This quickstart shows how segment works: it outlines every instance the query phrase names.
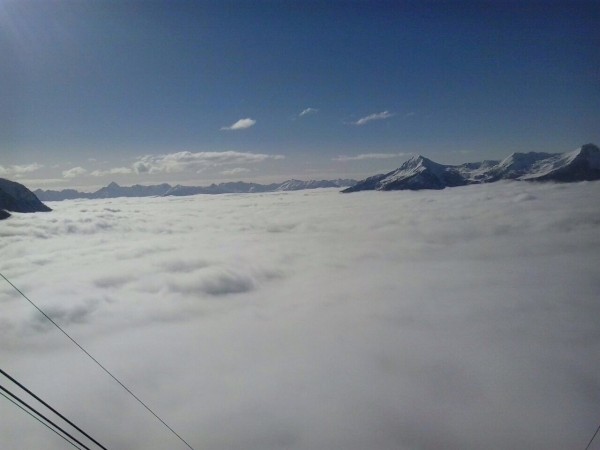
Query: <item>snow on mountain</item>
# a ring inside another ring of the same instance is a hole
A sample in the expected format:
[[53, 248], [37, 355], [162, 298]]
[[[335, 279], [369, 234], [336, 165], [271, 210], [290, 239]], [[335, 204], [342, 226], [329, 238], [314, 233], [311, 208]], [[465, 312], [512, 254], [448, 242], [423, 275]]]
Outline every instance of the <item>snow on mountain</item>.
[[42, 203], [33, 192], [21, 184], [15, 182], [0, 178], [0, 220], [8, 218], [11, 214], [7, 211], [26, 213], [33, 212], [51, 211], [51, 209]]
[[588, 181], [600, 179], [600, 149], [593, 144], [587, 144], [574, 151], [561, 154], [531, 152], [527, 153], [514, 153], [501, 161], [487, 161], [463, 164], [458, 166], [438, 164], [422, 156], [414, 156], [394, 171], [384, 174], [372, 176], [341, 192], [347, 193], [365, 190], [406, 190], [435, 189], [481, 183], [486, 183], [503, 180], [552, 181], [568, 182], [581, 181]]

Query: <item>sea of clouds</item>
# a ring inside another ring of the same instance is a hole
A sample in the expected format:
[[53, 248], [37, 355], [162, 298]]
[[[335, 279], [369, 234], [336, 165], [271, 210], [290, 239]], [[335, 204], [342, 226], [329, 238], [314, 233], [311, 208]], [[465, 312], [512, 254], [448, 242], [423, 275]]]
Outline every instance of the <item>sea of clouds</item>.
[[[189, 197], [68, 201], [50, 204], [53, 213], [17, 214], [0, 224], [0, 272], [5, 275], [197, 449], [390, 450], [549, 449], [584, 448], [600, 421], [600, 183], [542, 184], [510, 182], [433, 191], [341, 194], [335, 190]], [[134, 450], [187, 448], [0, 278], [0, 366], [77, 423], [108, 448]], [[0, 397], [0, 447], [8, 449], [64, 449], [66, 443]]]

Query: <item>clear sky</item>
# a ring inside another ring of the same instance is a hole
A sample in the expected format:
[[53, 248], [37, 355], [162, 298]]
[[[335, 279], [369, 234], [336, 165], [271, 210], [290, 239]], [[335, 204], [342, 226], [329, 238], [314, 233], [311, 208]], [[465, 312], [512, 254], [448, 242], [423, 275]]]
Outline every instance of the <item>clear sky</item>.
[[462, 2], [220, 1], [216, 2], [152, 1], [0, 1], [0, 176], [26, 182], [30, 188], [101, 186], [113, 180], [121, 184], [167, 182], [200, 185], [219, 180], [282, 181], [288, 178], [362, 177], [394, 169], [411, 154], [419, 153], [446, 164], [485, 159], [500, 159], [514, 151], [565, 152], [589, 142], [600, 143], [600, 2]]

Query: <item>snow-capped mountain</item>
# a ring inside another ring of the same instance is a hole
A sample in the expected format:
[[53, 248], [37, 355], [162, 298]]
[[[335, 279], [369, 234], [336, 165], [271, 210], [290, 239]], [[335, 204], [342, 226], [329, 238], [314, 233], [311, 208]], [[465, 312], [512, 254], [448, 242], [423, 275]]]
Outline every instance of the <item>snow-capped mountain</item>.
[[300, 190], [308, 189], [338, 187], [338, 188], [350, 186], [356, 183], [356, 180], [340, 179], [336, 180], [305, 181], [297, 180], [288, 180], [282, 183], [263, 184], [242, 182], [228, 182], [206, 186], [189, 186], [164, 184], [147, 186], [137, 185], [127, 187], [121, 186], [114, 182], [92, 193], [81, 192], [71, 189], [59, 191], [51, 190], [36, 190], [35, 194], [44, 201], [59, 201], [68, 199], [85, 198], [91, 199], [125, 197], [172, 196], [184, 196], [200, 194], [251, 193]]
[[540, 153], [514, 153], [501, 161], [486, 161], [464, 164], [455, 166], [438, 164], [422, 156], [416, 156], [411, 158], [394, 171], [370, 177], [342, 191], [347, 193], [365, 190], [408, 190], [435, 189], [481, 183], [486, 183], [502, 180], [553, 181], [566, 182], [600, 180], [600, 149], [593, 144], [586, 144], [578, 149], [562, 154]]
[[0, 220], [7, 218], [11, 215], [8, 211], [25, 213], [34, 212], [51, 211], [51, 209], [42, 203], [33, 192], [21, 184], [15, 182], [0, 178]]

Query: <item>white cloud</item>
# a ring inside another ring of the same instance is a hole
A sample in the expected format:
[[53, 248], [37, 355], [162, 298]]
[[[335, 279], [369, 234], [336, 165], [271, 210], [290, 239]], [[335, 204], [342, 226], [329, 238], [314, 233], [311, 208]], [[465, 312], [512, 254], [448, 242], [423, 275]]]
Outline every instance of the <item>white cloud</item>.
[[14, 173], [19, 174], [30, 173], [38, 170], [44, 167], [43, 165], [36, 163], [31, 163], [33, 164], [25, 165], [13, 165], [11, 168]]
[[[579, 447], [597, 427], [600, 360], [594, 356], [600, 348], [598, 286], [600, 211], [591, 200], [600, 194], [600, 182], [568, 184], [501, 183], [431, 191], [342, 194], [329, 190], [240, 195], [80, 200], [52, 203], [53, 213], [15, 214], [0, 226], [0, 271], [58, 320], [61, 325], [196, 448], [327, 450], [500, 449], [509, 447], [535, 450]], [[135, 450], [174, 448], [181, 444], [121, 389], [3, 282], [0, 286], [0, 359], [3, 368], [108, 447]], [[2, 448], [64, 449], [65, 444], [0, 397]]]
[[255, 125], [257, 121], [250, 118], [244, 118], [246, 119], [241, 119], [236, 122], [230, 126], [225, 126], [220, 129], [222, 130], [238, 130], [247, 129]]
[[187, 151], [161, 155], [147, 155], [140, 158], [133, 164], [133, 168], [136, 173], [143, 173], [147, 172], [151, 173], [168, 172], [166, 173], [180, 172], [186, 170], [201, 170], [206, 168], [227, 165], [254, 164], [270, 160], [279, 160], [285, 157], [281, 155], [272, 155], [256, 153], [228, 151], [222, 152], [200, 152], [194, 153]]
[[97, 177], [99, 177], [109, 175], [121, 175], [130, 174], [134, 172], [134, 169], [125, 167], [120, 167], [116, 168], [112, 168], [107, 170], [96, 170], [90, 173], [90, 175]]
[[222, 171], [221, 174], [226, 175], [237, 175], [250, 172], [250, 169], [241, 167], [237, 167], [232, 169]]
[[83, 175], [87, 173], [87, 170], [83, 168], [78, 166], [79, 167], [74, 167], [70, 169], [66, 170], [62, 172], [63, 177], [69, 179], [77, 177]]
[[133, 163], [132, 167], [135, 173], [140, 174], [145, 173], [149, 173], [152, 168], [150, 164], [150, 162], [143, 162], [145, 161], [149, 161], [149, 158], [156, 158], [154, 157], [149, 156], [145, 156], [140, 158], [140, 160]]
[[299, 117], [304, 117], [302, 116], [310, 115], [318, 113], [319, 110], [314, 108], [309, 108], [311, 107], [304, 109], [299, 115]]
[[379, 113], [375, 113], [359, 119], [355, 122], [352, 123], [355, 125], [361, 126], [373, 121], [380, 120], [384, 120], [390, 118], [394, 116], [395, 115], [387, 111], [384, 111]]
[[34, 172], [44, 167], [43, 165], [36, 163], [25, 165], [14, 165], [6, 167], [0, 166], [0, 175], [4, 175], [9, 176], [13, 175], [16, 176], [20, 176], [24, 174]]
[[367, 153], [365, 154], [361, 154], [353, 156], [341, 155], [338, 156], [332, 159], [335, 161], [339, 161], [344, 162], [352, 161], [373, 160], [390, 159], [404, 156], [408, 155], [405, 153]]

